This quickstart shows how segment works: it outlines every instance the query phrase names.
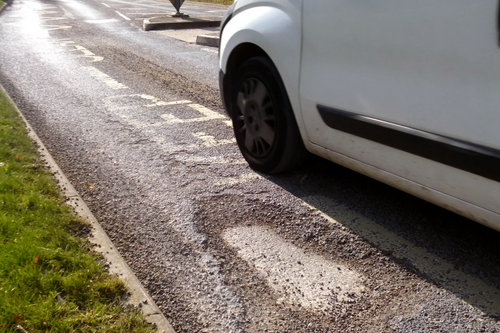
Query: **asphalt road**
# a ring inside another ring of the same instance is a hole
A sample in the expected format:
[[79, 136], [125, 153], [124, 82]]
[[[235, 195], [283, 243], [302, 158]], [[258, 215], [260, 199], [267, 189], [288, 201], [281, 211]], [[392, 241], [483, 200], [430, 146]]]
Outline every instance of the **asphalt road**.
[[[160, 33], [141, 31], [141, 19], [171, 10], [170, 3], [150, 1], [68, 0], [18, 0], [0, 16], [0, 80], [98, 219], [105, 230], [178, 332], [500, 332], [500, 233], [494, 231], [322, 159], [312, 157], [301, 170], [287, 175], [270, 177], [254, 173], [243, 161], [233, 139], [231, 124], [222, 111], [217, 89], [217, 50], [172, 39]], [[198, 15], [211, 15], [222, 8], [186, 2], [183, 11]]]

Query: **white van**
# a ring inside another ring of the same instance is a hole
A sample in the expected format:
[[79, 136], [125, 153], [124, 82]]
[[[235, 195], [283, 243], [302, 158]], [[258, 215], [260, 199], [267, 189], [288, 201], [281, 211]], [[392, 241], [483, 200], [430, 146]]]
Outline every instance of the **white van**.
[[308, 151], [328, 159], [500, 231], [500, 87], [499, 0], [415, 0], [350, 1], [342, 0], [238, 0], [228, 9], [221, 26], [220, 57], [220, 88], [225, 107], [232, 119], [236, 138], [241, 152], [252, 168], [265, 173], [277, 173], [287, 171], [297, 166]]

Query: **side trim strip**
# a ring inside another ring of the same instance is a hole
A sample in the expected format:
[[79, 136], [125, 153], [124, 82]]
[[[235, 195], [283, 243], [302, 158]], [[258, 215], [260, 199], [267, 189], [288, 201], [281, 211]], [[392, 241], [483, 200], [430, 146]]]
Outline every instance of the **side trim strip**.
[[490, 148], [472, 143], [451, 138], [376, 119], [329, 107], [318, 105], [317, 108], [325, 124], [334, 129], [344, 132], [394, 148], [450, 166], [459, 169], [496, 181], [500, 183], [500, 150]]
[[497, 27], [498, 41], [498, 45], [500, 48], [500, 0], [498, 4], [497, 15]]

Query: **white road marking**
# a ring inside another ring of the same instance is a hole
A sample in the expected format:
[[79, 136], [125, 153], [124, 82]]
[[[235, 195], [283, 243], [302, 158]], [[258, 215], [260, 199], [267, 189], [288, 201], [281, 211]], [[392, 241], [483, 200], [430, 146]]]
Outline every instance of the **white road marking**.
[[300, 307], [315, 310], [327, 310], [331, 308], [337, 303], [350, 302], [356, 299], [364, 290], [362, 274], [352, 270], [345, 266], [325, 259], [321, 256], [308, 252], [286, 241], [274, 232], [260, 226], [240, 227], [226, 230], [223, 235], [225, 241], [238, 250], [238, 255], [250, 265], [254, 267], [262, 278], [266, 280], [269, 286], [282, 296], [279, 301], [293, 307]]
[[[167, 153], [172, 154], [187, 152], [191, 150], [199, 149], [199, 146], [195, 144], [183, 145], [176, 145], [175, 143], [169, 142], [163, 136], [159, 135], [152, 128], [151, 130], [150, 124], [141, 122], [141, 121], [135, 119], [131, 119], [127, 116], [121, 115], [122, 119], [129, 125], [142, 131], [142, 133], [147, 135], [148, 139], [154, 143], [156, 143], [161, 149]], [[176, 160], [183, 162], [183, 158], [179, 155]]]
[[85, 20], [86, 23], [97, 24], [106, 24], [111, 23], [118, 22], [118, 19], [112, 18], [111, 19], [107, 19], [91, 20]]
[[82, 68], [88, 71], [90, 75], [102, 82], [112, 89], [128, 89], [127, 85], [122, 84], [108, 76], [108, 75], [91, 66]]
[[71, 19], [74, 19], [74, 15], [68, 10], [64, 7], [62, 6], [59, 8], [61, 8], [65, 15], [66, 16]]
[[79, 51], [79, 52], [83, 53], [82, 57], [89, 58], [94, 62], [102, 61], [104, 58], [100, 56], [97, 56], [92, 52], [84, 47], [80, 45], [69, 45], [71, 44], [75, 44], [75, 42], [71, 40], [67, 39], [60, 39], [59, 42], [61, 46], [73, 47], [75, 51]]
[[44, 18], [39, 21], [43, 22], [50, 21], [62, 20], [64, 20], [68, 19], [63, 17], [59, 17], [57, 18]]
[[154, 105], [147, 105], [147, 107], [154, 106], [166, 106], [175, 105], [188, 104], [192, 103], [191, 101], [187, 100], [177, 100], [179, 101], [174, 101], [168, 102], [160, 101]]
[[105, 3], [100, 3], [106, 7], [111, 8], [111, 6]]
[[207, 135], [205, 132], [198, 132], [191, 134], [195, 137], [203, 141], [204, 146], [208, 148], [213, 147], [230, 144], [232, 144], [236, 143], [236, 139], [230, 139], [216, 140], [214, 136]]
[[195, 156], [190, 156], [192, 157], [187, 157], [182, 159], [182, 161], [187, 162], [199, 164], [226, 164], [235, 165], [246, 164], [247, 162], [243, 159], [230, 161], [222, 157], [218, 156], [209, 157]]
[[250, 174], [245, 174], [241, 175], [238, 177], [227, 177], [220, 180], [213, 185], [217, 186], [231, 186], [245, 183], [250, 181], [253, 180], [260, 179], [264, 178], [256, 173], [248, 173]]
[[129, 20], [127, 21], [132, 20], [123, 14], [117, 11], [115, 11], [116, 13], [126, 20]]
[[213, 111], [206, 107], [198, 104], [189, 104], [188, 106], [194, 109], [203, 114], [206, 118], [215, 119], [224, 119], [227, 117], [226, 116], [217, 112]]
[[145, 107], [166, 106], [175, 105], [188, 104], [192, 103], [191, 101], [187, 100], [181, 100], [166, 102], [159, 99], [153, 96], [145, 94], [132, 94], [134, 95], [129, 95], [129, 97], [139, 97], [143, 99], [150, 100], [152, 104], [148, 104], [144, 105]]
[[60, 45], [64, 46], [68, 46], [68, 44], [74, 44], [75, 42], [69, 39], [65, 38], [66, 39], [62, 39], [58, 40], [60, 44]]
[[[157, 7], [158, 6], [154, 6], [150, 8], [149, 6], [147, 7], [121, 7], [120, 9], [124, 11], [127, 10], [129, 11], [134, 10], [152, 10], [151, 8], [155, 9], [156, 11]], [[160, 8], [159, 10], [161, 10]]]
[[217, 119], [226, 119], [226, 116], [211, 110], [201, 105], [197, 104], [189, 104], [188, 106], [192, 108], [201, 113], [204, 116], [202, 117], [187, 119], [181, 119], [171, 114], [165, 114], [161, 115], [162, 119], [166, 120], [167, 124], [180, 124], [187, 123], [200, 122], [212, 120]]
[[93, 53], [84, 47], [79, 45], [72, 45], [76, 48], [75, 49], [83, 53], [83, 57], [92, 59], [93, 62], [98, 62], [103, 60], [104, 58], [100, 56], [97, 56]]
[[[500, 313], [500, 290], [485, 283], [477, 277], [462, 272], [440, 257], [414, 244], [402, 237], [390, 231], [379, 224], [343, 206], [324, 196], [315, 195], [302, 198], [305, 205], [330, 222], [338, 225], [345, 226], [381, 250], [389, 252], [397, 258], [408, 260], [417, 269], [433, 278], [442, 287], [459, 296], [462, 300], [496, 313]], [[468, 286], [465, 290], [464, 285]]]
[[45, 27], [48, 27], [47, 31], [64, 30], [73, 28], [71, 27], [73, 26], [63, 25], [65, 26], [57, 25], [45, 25]]
[[128, 15], [164, 15], [171, 14], [167, 12], [153, 13], [144, 13], [140, 12], [142, 13], [125, 13]]
[[[152, 102], [141, 107], [166, 106], [171, 106], [185, 104], [189, 104], [205, 116], [201, 120], [214, 119], [226, 119], [224, 116], [198, 104], [192, 104], [191, 101], [184, 100], [170, 101], [171, 102], [162, 101], [154, 96], [146, 94], [131, 94], [129, 95], [117, 95], [109, 97], [104, 100], [107, 109], [121, 117], [124, 122], [130, 126], [141, 131], [152, 143], [158, 144], [159, 148], [169, 154], [176, 154], [175, 159], [185, 163], [208, 164], [225, 164], [238, 165], [247, 163], [244, 159], [228, 159], [221, 156], [211, 156], [205, 157], [197, 156], [193, 156], [192, 152], [200, 150], [200, 144], [183, 144], [179, 145], [171, 142], [167, 142], [165, 137], [156, 132], [155, 128], [165, 125], [165, 122], [151, 123], [133, 119], [128, 114], [132, 108], [136, 114], [142, 110], [134, 103], [130, 103], [129, 98], [140, 98]], [[225, 178], [218, 181], [215, 185], [231, 185], [244, 183], [253, 179], [257, 179], [261, 178], [258, 174], [254, 173], [233, 178]], [[204, 146], [215, 146], [223, 144], [233, 144], [236, 140], [216, 140], [214, 137], [201, 132], [197, 132], [192, 135], [204, 141]], [[174, 121], [182, 123], [186, 121], [173, 117]], [[71, 41], [64, 40], [63, 43], [71, 43]], [[201, 121], [200, 118], [195, 118], [195, 121]], [[227, 119], [222, 122], [228, 123]], [[98, 77], [102, 77], [102, 72]]]

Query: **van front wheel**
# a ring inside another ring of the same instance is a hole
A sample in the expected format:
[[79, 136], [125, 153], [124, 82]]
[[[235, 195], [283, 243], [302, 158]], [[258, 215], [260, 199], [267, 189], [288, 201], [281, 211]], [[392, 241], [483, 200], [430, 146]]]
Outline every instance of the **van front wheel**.
[[253, 169], [265, 173], [274, 174], [286, 172], [298, 167], [306, 155], [306, 151], [285, 89], [280, 76], [275, 66], [267, 57], [260, 56], [247, 60], [237, 71], [231, 93], [232, 104], [231, 115], [237, 144], [245, 159]]

